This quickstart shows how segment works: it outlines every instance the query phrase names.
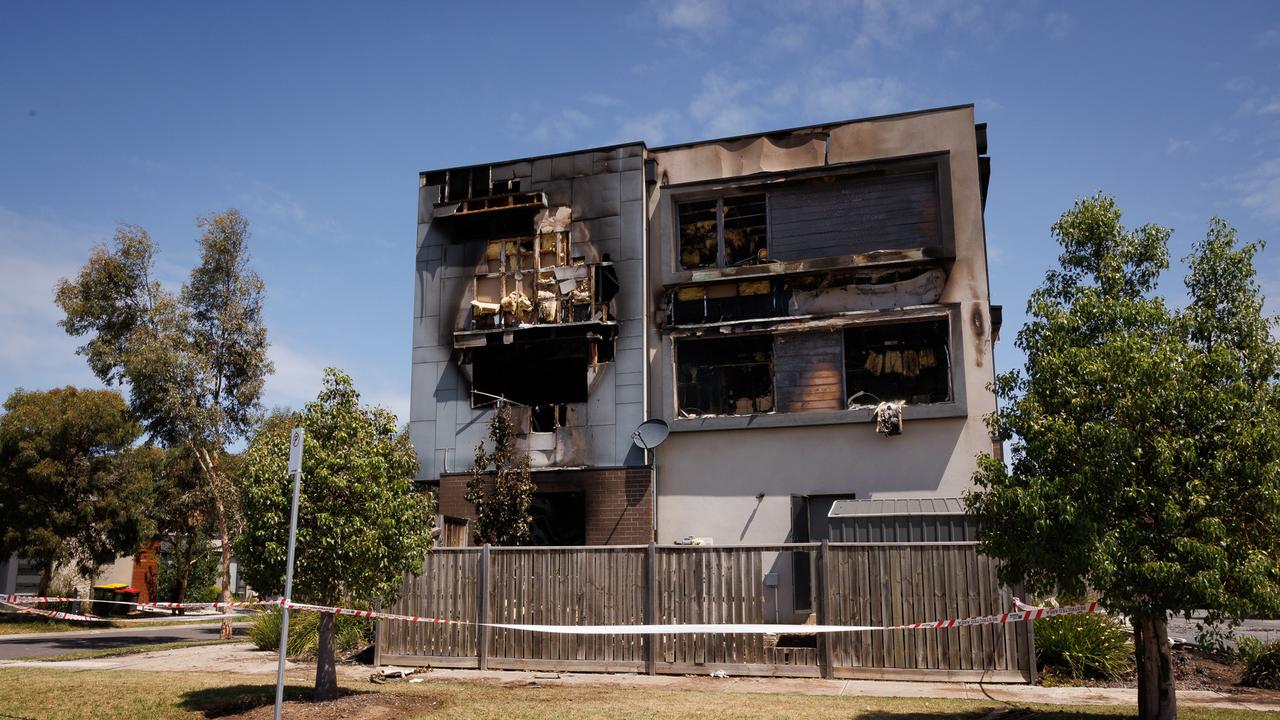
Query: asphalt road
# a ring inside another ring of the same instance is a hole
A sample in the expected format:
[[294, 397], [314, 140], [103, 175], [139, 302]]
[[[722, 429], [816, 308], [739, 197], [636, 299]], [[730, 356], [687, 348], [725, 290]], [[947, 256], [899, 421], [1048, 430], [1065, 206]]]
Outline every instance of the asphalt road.
[[[45, 657], [89, 650], [110, 649], [150, 644], [207, 640], [216, 640], [219, 636], [219, 623], [196, 625], [126, 628], [79, 632], [42, 633], [38, 636], [24, 635], [14, 639], [0, 634], [0, 660], [22, 658]], [[247, 624], [237, 624], [234, 629], [235, 637], [243, 637], [247, 631]]]

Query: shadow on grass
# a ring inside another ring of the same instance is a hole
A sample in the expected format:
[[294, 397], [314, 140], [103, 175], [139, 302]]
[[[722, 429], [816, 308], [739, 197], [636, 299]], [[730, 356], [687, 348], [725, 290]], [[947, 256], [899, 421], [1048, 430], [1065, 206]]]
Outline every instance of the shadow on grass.
[[872, 711], [857, 715], [858, 720], [924, 720], [925, 718], [947, 720], [1078, 720], [1083, 717], [1093, 720], [1133, 720], [1133, 714], [1109, 712], [1105, 709], [1099, 707], [1099, 712], [1082, 715], [1079, 710], [1039, 710], [1028, 708], [1007, 708], [996, 710], [944, 712], [928, 711], [912, 712]]
[[[199, 712], [207, 718], [217, 718], [247, 712], [259, 707], [273, 705], [275, 698], [275, 685], [255, 685], [241, 684], [228, 686], [206, 688], [185, 693], [179, 703], [179, 707], [185, 710]], [[286, 685], [284, 696], [285, 701], [302, 702], [310, 702], [314, 691], [311, 687]], [[368, 694], [365, 692], [339, 688], [339, 697]]]

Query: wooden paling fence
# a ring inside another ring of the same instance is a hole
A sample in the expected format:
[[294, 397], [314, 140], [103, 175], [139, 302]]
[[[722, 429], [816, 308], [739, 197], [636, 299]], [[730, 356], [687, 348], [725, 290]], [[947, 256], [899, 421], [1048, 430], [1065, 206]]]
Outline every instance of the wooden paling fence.
[[[976, 543], [816, 543], [739, 546], [648, 546], [437, 548], [427, 557], [420, 575], [406, 579], [400, 598], [388, 612], [473, 622], [561, 625], [630, 625], [652, 623], [765, 623], [765, 559], [802, 551], [810, 557], [814, 605], [818, 624], [889, 625], [1000, 613], [1010, 609], [1012, 594], [997, 583], [995, 561], [978, 554]], [[1035, 674], [1033, 637], [1028, 623], [922, 630], [878, 630], [818, 635], [815, 647], [783, 647], [774, 638], [756, 634], [627, 635], [562, 635], [464, 625], [380, 621], [377, 633], [378, 663], [464, 668], [523, 669], [680, 674], [723, 671], [735, 675], [1029, 682]]]

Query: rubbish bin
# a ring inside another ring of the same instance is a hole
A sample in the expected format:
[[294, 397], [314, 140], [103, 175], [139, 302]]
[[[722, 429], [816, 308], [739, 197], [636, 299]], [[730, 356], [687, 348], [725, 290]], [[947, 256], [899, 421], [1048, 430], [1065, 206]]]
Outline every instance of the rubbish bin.
[[[128, 587], [122, 583], [92, 586], [92, 597], [94, 601], [113, 601], [131, 599], [119, 597], [119, 591]], [[94, 602], [94, 613], [100, 617], [115, 616], [124, 616], [131, 606], [114, 604], [114, 602], [104, 602], [100, 603]]]

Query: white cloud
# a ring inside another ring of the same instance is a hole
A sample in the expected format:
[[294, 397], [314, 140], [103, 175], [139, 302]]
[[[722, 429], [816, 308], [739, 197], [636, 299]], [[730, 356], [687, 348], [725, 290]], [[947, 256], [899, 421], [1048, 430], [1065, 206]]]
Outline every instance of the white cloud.
[[260, 180], [235, 175], [230, 180], [237, 188], [236, 202], [240, 204], [253, 224], [259, 224], [271, 230], [271, 234], [281, 234], [280, 225], [295, 231], [282, 233], [288, 235], [300, 233], [308, 240], [313, 240], [320, 236], [338, 236], [343, 231], [336, 220], [310, 212], [293, 194]]
[[268, 349], [268, 355], [275, 368], [274, 373], [267, 378], [263, 392], [263, 403], [268, 407], [282, 406], [297, 409], [316, 398], [321, 388], [324, 368], [338, 364], [335, 358], [312, 352], [302, 351], [274, 339]]
[[542, 145], [554, 142], [565, 143], [580, 142], [581, 134], [594, 125], [594, 119], [579, 110], [570, 107], [544, 113], [539, 112], [535, 109], [532, 116], [519, 112], [513, 113], [509, 118], [509, 126], [516, 136], [528, 139]]
[[730, 16], [723, 0], [672, 0], [658, 9], [658, 14], [661, 24], [670, 29], [695, 33], [707, 33], [722, 27], [728, 22]]
[[0, 393], [6, 395], [16, 387], [35, 389], [72, 384], [96, 387], [100, 384], [74, 350], [83, 342], [68, 335], [56, 324], [64, 316], [52, 299], [59, 279], [72, 277], [87, 259], [93, 242], [106, 240], [111, 234], [109, 230], [57, 219], [26, 216], [0, 207], [0, 282]]
[[362, 368], [353, 368], [346, 359], [335, 354], [296, 345], [287, 339], [282, 341], [277, 339], [272, 342], [268, 352], [276, 371], [267, 378], [263, 392], [263, 404], [267, 407], [287, 407], [298, 411], [316, 398], [322, 387], [324, 369], [331, 366], [341, 368], [351, 374], [356, 388], [361, 394], [362, 404], [381, 406], [394, 412], [401, 423], [407, 422], [409, 415], [409, 394], [406, 388], [399, 388], [388, 384], [381, 376]]
[[981, 31], [987, 11], [980, 2], [957, 0], [917, 0], [913, 2], [896, 2], [892, 0], [861, 0], [850, 5], [852, 12], [849, 16], [838, 21], [858, 28], [853, 44], [855, 49], [865, 50], [875, 46], [900, 46], [915, 36], [948, 28], [964, 32]]
[[689, 116], [701, 126], [700, 133], [711, 137], [739, 135], [762, 130], [776, 122], [770, 118], [800, 107], [815, 123], [864, 116], [885, 114], [906, 109], [910, 94], [900, 82], [892, 78], [866, 77], [832, 80], [828, 73], [816, 71], [807, 77], [795, 78], [769, 88], [760, 80], [733, 77], [726, 71], [720, 70], [706, 73], [700, 90], [690, 102]]
[[670, 140], [674, 129], [681, 122], [681, 113], [671, 109], [662, 109], [651, 113], [628, 116], [620, 119], [618, 142], [641, 140], [650, 146], [657, 146], [665, 144]]
[[775, 47], [785, 50], [792, 51], [801, 50], [805, 48], [809, 39], [810, 30], [808, 26], [797, 24], [784, 24], [776, 26], [770, 33], [768, 42]]
[[1193, 152], [1196, 150], [1196, 145], [1191, 141], [1171, 138], [1167, 141], [1165, 151], [1167, 155], [1174, 156], [1181, 154]]
[[1252, 79], [1248, 77], [1237, 77], [1228, 80], [1224, 85], [1224, 89], [1230, 92], [1237, 93], [1250, 91], [1254, 86]]
[[999, 112], [1005, 110], [1005, 105], [997, 100], [989, 98], [985, 98], [976, 101], [975, 104], [977, 112]]
[[1263, 96], [1256, 96], [1247, 98], [1242, 103], [1237, 113], [1241, 115], [1263, 115], [1280, 114], [1280, 95], [1274, 95], [1269, 97]]
[[866, 77], [827, 84], [820, 84], [807, 93], [807, 105], [811, 113], [829, 119], [839, 119], [870, 115], [880, 115], [905, 109], [906, 90], [898, 81], [888, 78]]
[[1050, 36], [1055, 39], [1063, 39], [1068, 36], [1073, 26], [1074, 22], [1070, 15], [1065, 12], [1060, 11], [1056, 11], [1048, 14], [1045, 19], [1045, 26]]
[[1239, 204], [1270, 220], [1280, 220], [1280, 156], [1260, 164], [1252, 170], [1236, 177], [1231, 183], [1232, 188], [1239, 194]]
[[624, 104], [622, 100], [616, 97], [610, 95], [599, 93], [590, 93], [581, 98], [586, 103], [600, 107], [618, 107]]
[[753, 86], [753, 82], [741, 79], [734, 79], [719, 71], [712, 71], [704, 76], [701, 91], [691, 100], [690, 115], [702, 124], [704, 133], [710, 136], [727, 136], [736, 135], [759, 129], [759, 117], [763, 112], [758, 99], [753, 100], [751, 96], [744, 97]]

